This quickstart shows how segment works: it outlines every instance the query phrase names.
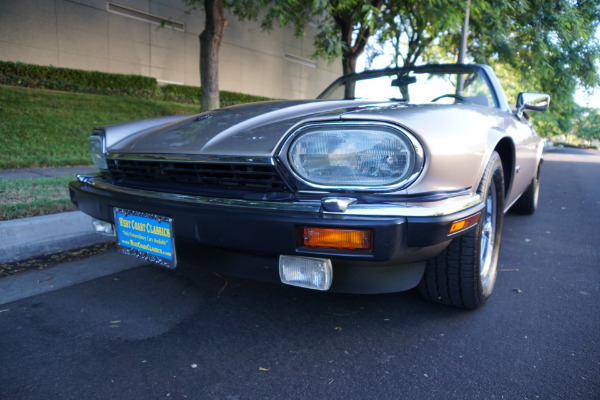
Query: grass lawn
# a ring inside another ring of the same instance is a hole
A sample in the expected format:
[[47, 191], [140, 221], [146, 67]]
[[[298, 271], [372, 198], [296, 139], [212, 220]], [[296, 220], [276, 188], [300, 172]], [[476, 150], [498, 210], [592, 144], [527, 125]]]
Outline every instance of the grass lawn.
[[75, 175], [67, 177], [30, 179], [6, 180], [0, 180], [0, 221], [61, 212], [75, 210], [76, 208], [70, 203], [68, 188], [68, 182], [76, 179]]
[[[59, 92], [4, 86], [0, 86], [0, 169], [52, 166], [85, 165], [91, 164], [88, 148], [88, 138], [94, 126], [124, 121], [170, 115], [196, 113], [200, 111], [198, 106], [180, 103], [123, 97]], [[67, 184], [76, 177], [7, 180], [0, 180], [0, 220], [7, 220], [74, 210], [76, 208], [70, 203]]]
[[86, 165], [91, 163], [88, 151], [88, 138], [94, 126], [131, 120], [170, 115], [195, 113], [199, 112], [199, 106], [179, 103], [124, 97], [59, 92], [4, 86], [0, 86], [0, 169], [51, 166]]

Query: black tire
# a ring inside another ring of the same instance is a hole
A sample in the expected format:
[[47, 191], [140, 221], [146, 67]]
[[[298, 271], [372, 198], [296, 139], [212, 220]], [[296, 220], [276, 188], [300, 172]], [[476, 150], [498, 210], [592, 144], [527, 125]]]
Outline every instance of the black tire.
[[511, 211], [518, 214], [527, 215], [531, 215], [535, 212], [537, 208], [539, 195], [540, 173], [540, 168], [538, 167], [536, 174], [533, 178], [530, 184], [526, 190], [521, 196], [513, 205], [511, 208]]
[[459, 237], [455, 238], [443, 252], [428, 261], [424, 275], [418, 287], [420, 293], [425, 299], [442, 304], [468, 309], [474, 309], [480, 307], [487, 301], [491, 294], [496, 280], [498, 256], [500, 247], [503, 220], [504, 188], [504, 179], [502, 165], [499, 155], [494, 151], [489, 161], [477, 191], [486, 205], [476, 228]]

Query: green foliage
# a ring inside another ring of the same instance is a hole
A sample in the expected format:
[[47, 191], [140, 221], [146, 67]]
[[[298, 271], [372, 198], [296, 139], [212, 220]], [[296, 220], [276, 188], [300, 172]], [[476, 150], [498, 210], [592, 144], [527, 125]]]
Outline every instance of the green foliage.
[[579, 137], [588, 140], [600, 140], [600, 109], [584, 108], [578, 108], [577, 112], [578, 116], [574, 124], [574, 128], [573, 133]]
[[153, 99], [168, 99], [168, 96], [163, 96], [159, 90], [156, 79], [135, 75], [124, 75], [71, 69], [40, 65], [0, 61], [0, 84], [25, 87], [82, 93], [124, 96]]
[[[375, 37], [381, 49], [386, 42], [392, 45], [394, 52], [393, 66], [414, 66], [421, 57], [427, 61], [440, 57], [439, 49], [434, 47], [435, 43], [442, 39], [459, 38], [464, 17], [466, 3], [462, 0], [388, 0], [383, 11], [382, 22]], [[383, 55], [382, 50], [376, 50], [370, 57]]]
[[[133, 75], [123, 75], [71, 69], [0, 61], [0, 84], [33, 88], [92, 94], [98, 94], [114, 96], [124, 96], [145, 99], [169, 101], [191, 104], [200, 104], [201, 94], [201, 88], [197, 87], [181, 85], [167, 85], [159, 87], [155, 79]], [[220, 91], [220, 96], [225, 96], [223, 106], [228, 106], [258, 101], [273, 100], [266, 97], [249, 95], [241, 93]], [[122, 82], [124, 87], [108, 87], [108, 83], [115, 84]], [[71, 71], [77, 72], [70, 76]], [[69, 80], [72, 75], [75, 80]], [[107, 85], [99, 84], [103, 82]]]
[[193, 104], [200, 104], [201, 92], [201, 88], [197, 87], [182, 85], [176, 85], [170, 84], [161, 87], [161, 92], [166, 95], [170, 96], [174, 99], [179, 99], [176, 101], [183, 102]]
[[317, 25], [317, 33], [314, 40], [315, 52], [312, 57], [321, 57], [331, 61], [342, 57], [343, 69], [344, 73], [354, 72], [356, 60], [364, 50], [368, 40], [379, 27], [384, 0], [315, 0], [311, 2], [298, 0], [263, 0], [269, 7], [262, 24], [265, 29], [270, 29], [276, 20], [280, 26], [293, 25], [297, 36], [303, 35], [307, 24], [311, 22]]
[[252, 95], [235, 92], [225, 91], [220, 91], [220, 102], [222, 107], [255, 102], [262, 101], [268, 101], [273, 100], [272, 98], [261, 96]]
[[0, 169], [15, 168], [90, 164], [88, 149], [88, 138], [94, 126], [139, 119], [170, 115], [195, 113], [199, 111], [199, 106], [160, 101], [134, 98], [59, 92], [0, 86], [0, 148], [2, 152], [0, 156]]
[[202, 94], [199, 98], [202, 111], [207, 111], [221, 106], [218, 75], [218, 54], [228, 21], [224, 17], [224, 9], [228, 11], [240, 20], [257, 20], [259, 14], [265, 5], [271, 2], [271, 0], [182, 0], [190, 9], [204, 8], [204, 28], [199, 37], [200, 41], [200, 63]]
[[60, 68], [15, 62], [0, 61], [0, 75], [6, 75], [18, 77], [27, 77], [33, 81], [42, 82], [52, 82], [55, 84], [61, 84], [93, 89], [108, 90], [117, 89], [123, 91], [147, 91], [151, 92], [157, 90], [157, 83], [156, 79], [137, 75], [127, 75], [106, 73], [95, 71], [88, 71], [66, 68]]
[[338, 56], [341, 52], [343, 73], [346, 74], [355, 72], [357, 59], [363, 52], [370, 37], [380, 27], [384, 0], [318, 0], [314, 2], [316, 9], [312, 10], [314, 14], [320, 13], [330, 17], [323, 20], [318, 27], [320, 33], [315, 38], [315, 57], [327, 57]]
[[[181, 85], [168, 85], [160, 87], [163, 94], [167, 94], [177, 101], [193, 104], [200, 104], [201, 93], [201, 89], [197, 87]], [[223, 107], [260, 101], [265, 101], [272, 100], [274, 99], [262, 96], [258, 96], [228, 91], [220, 91], [220, 99], [221, 107]]]
[[[468, 54], [475, 62], [489, 64], [494, 67], [506, 91], [509, 101], [514, 102], [519, 91], [533, 91], [550, 93], [552, 99], [549, 113], [532, 113], [532, 120], [539, 132], [548, 136], [570, 132], [577, 117], [573, 95], [577, 87], [594, 88], [599, 86], [600, 44], [594, 36], [600, 24], [600, 1], [542, 0], [515, 1], [511, 0], [470, 0], [469, 42]], [[369, 50], [371, 60], [383, 54], [382, 47], [391, 43], [396, 58], [389, 64], [396, 65], [411, 65], [417, 62], [454, 62], [460, 43], [462, 20], [465, 14], [465, 0], [387, 0], [383, 10], [382, 22], [375, 35], [377, 41]]]
[[0, 180], [0, 221], [33, 216], [38, 215], [42, 215], [66, 211], [76, 209], [71, 203], [68, 190], [68, 182], [74, 180], [76, 176], [67, 176], [69, 177], [46, 178], [34, 179]]
[[570, 132], [576, 113], [573, 95], [578, 85], [589, 89], [600, 85], [600, 77], [598, 73], [598, 60], [600, 60], [600, 44], [594, 36], [600, 23], [600, 3], [593, 1], [574, 2], [569, 0], [531, 0], [516, 2], [509, 0], [501, 0], [491, 3], [484, 0], [473, 0], [471, 8], [471, 31], [469, 52], [476, 62], [492, 64], [497, 70], [500, 64], [510, 67], [516, 74], [511, 78], [521, 83], [521, 91], [542, 91], [550, 94], [552, 99], [549, 113], [534, 117], [536, 126], [549, 134], [561, 134]]

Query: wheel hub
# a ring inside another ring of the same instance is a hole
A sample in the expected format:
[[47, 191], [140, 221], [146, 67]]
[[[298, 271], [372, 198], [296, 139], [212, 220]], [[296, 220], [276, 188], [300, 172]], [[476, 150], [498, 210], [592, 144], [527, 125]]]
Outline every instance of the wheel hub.
[[497, 207], [496, 202], [496, 186], [492, 183], [489, 188], [486, 198], [484, 212], [482, 218], [482, 226], [480, 244], [480, 280], [482, 284], [484, 294], [490, 294], [493, 288], [495, 273], [492, 268], [493, 260], [493, 251], [495, 242], [496, 220]]

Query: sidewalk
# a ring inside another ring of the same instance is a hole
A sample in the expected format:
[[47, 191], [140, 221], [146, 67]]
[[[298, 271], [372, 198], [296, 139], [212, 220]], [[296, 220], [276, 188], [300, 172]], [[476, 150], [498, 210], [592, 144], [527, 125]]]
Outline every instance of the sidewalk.
[[80, 174], [85, 174], [98, 172], [98, 168], [91, 166], [72, 166], [68, 167], [38, 168], [14, 169], [10, 169], [0, 170], [0, 180], [19, 179], [38, 178], [59, 177]]
[[[91, 245], [110, 240], [110, 237], [95, 234], [90, 217], [78, 211], [55, 214], [0, 222], [0, 263], [16, 261]], [[90, 166], [75, 166], [73, 167], [14, 169], [8, 170], [0, 170], [0, 180], [11, 179], [46, 178], [98, 172], [97, 168]]]

